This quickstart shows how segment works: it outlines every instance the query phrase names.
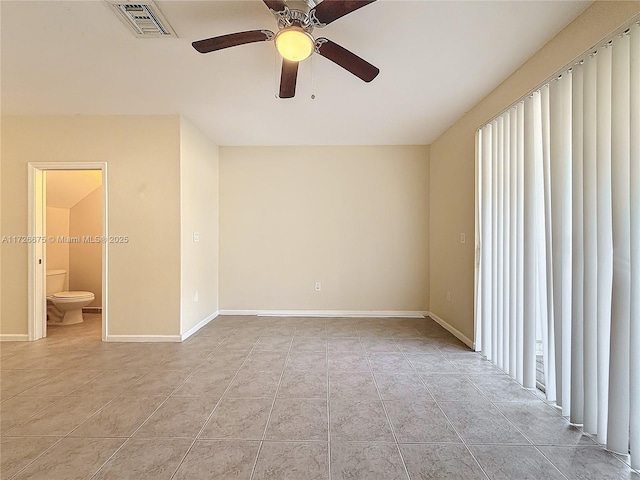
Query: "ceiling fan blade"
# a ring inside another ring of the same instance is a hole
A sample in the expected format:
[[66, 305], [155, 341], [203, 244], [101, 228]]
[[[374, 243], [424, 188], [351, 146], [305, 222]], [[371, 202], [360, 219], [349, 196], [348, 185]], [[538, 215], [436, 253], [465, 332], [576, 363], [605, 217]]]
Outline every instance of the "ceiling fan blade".
[[286, 4], [284, 0], [262, 0], [265, 4], [271, 11], [276, 12], [280, 12], [286, 9]]
[[252, 30], [219, 36], [193, 42], [192, 45], [199, 53], [207, 53], [235, 46], [251, 43], [272, 40], [274, 37], [274, 33], [268, 30]]
[[378, 68], [341, 46], [323, 37], [316, 39], [316, 50], [319, 54], [335, 63], [366, 82], [371, 82], [380, 72]]
[[298, 62], [291, 61], [283, 59], [281, 75], [279, 98], [293, 98], [295, 95], [298, 67]]
[[315, 26], [322, 27], [346, 15], [375, 1], [376, 0], [324, 0], [310, 11], [309, 15]]

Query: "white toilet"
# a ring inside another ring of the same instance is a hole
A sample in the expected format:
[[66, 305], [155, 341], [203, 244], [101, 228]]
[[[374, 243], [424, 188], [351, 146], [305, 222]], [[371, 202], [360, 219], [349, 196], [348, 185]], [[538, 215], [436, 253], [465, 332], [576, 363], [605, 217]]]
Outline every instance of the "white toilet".
[[47, 298], [47, 315], [48, 323], [59, 325], [69, 325], [83, 322], [82, 308], [88, 305], [94, 300], [95, 296], [93, 292], [79, 291], [63, 291], [66, 273], [64, 269], [47, 270], [46, 292]]

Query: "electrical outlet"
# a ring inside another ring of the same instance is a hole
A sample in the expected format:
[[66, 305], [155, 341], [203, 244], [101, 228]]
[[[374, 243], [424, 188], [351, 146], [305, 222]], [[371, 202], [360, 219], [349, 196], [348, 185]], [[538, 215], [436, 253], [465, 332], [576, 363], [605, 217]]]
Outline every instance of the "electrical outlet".
[[199, 232], [193, 232], [193, 242], [199, 242]]
[[451, 300], [451, 292], [449, 291], [447, 291], [446, 296], [447, 301], [450, 302]]
[[196, 291], [194, 293], [194, 302], [198, 302], [199, 298], [199, 293], [200, 292]]
[[315, 285], [315, 291], [321, 291], [321, 282], [316, 282]]
[[461, 244], [465, 244], [466, 242], [466, 237], [465, 233], [461, 233], [460, 236], [460, 242]]

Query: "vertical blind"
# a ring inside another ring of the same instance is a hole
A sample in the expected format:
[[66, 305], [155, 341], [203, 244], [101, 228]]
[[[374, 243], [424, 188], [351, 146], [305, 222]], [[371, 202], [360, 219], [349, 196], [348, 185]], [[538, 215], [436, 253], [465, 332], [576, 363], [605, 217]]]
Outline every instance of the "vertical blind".
[[640, 468], [640, 26], [635, 25], [480, 129], [477, 134], [477, 233], [478, 267], [476, 287], [476, 348], [487, 358], [528, 388], [536, 387], [536, 355], [542, 352], [546, 395], [568, 417], [612, 451], [631, 454], [632, 467]]

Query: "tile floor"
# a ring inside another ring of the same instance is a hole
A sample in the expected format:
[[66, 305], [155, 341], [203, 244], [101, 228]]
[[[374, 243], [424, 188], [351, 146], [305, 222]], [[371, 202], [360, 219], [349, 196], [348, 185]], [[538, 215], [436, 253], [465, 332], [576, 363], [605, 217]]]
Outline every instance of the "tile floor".
[[100, 342], [100, 316], [89, 315], [83, 325], [50, 328], [49, 338], [33, 343], [3, 343], [0, 347], [1, 478], [63, 480], [181, 479], [290, 480], [561, 479], [640, 479], [621, 458], [608, 453], [571, 425], [534, 393], [525, 390], [429, 319], [360, 319], [245, 317], [220, 317], [182, 344], [132, 344]]

